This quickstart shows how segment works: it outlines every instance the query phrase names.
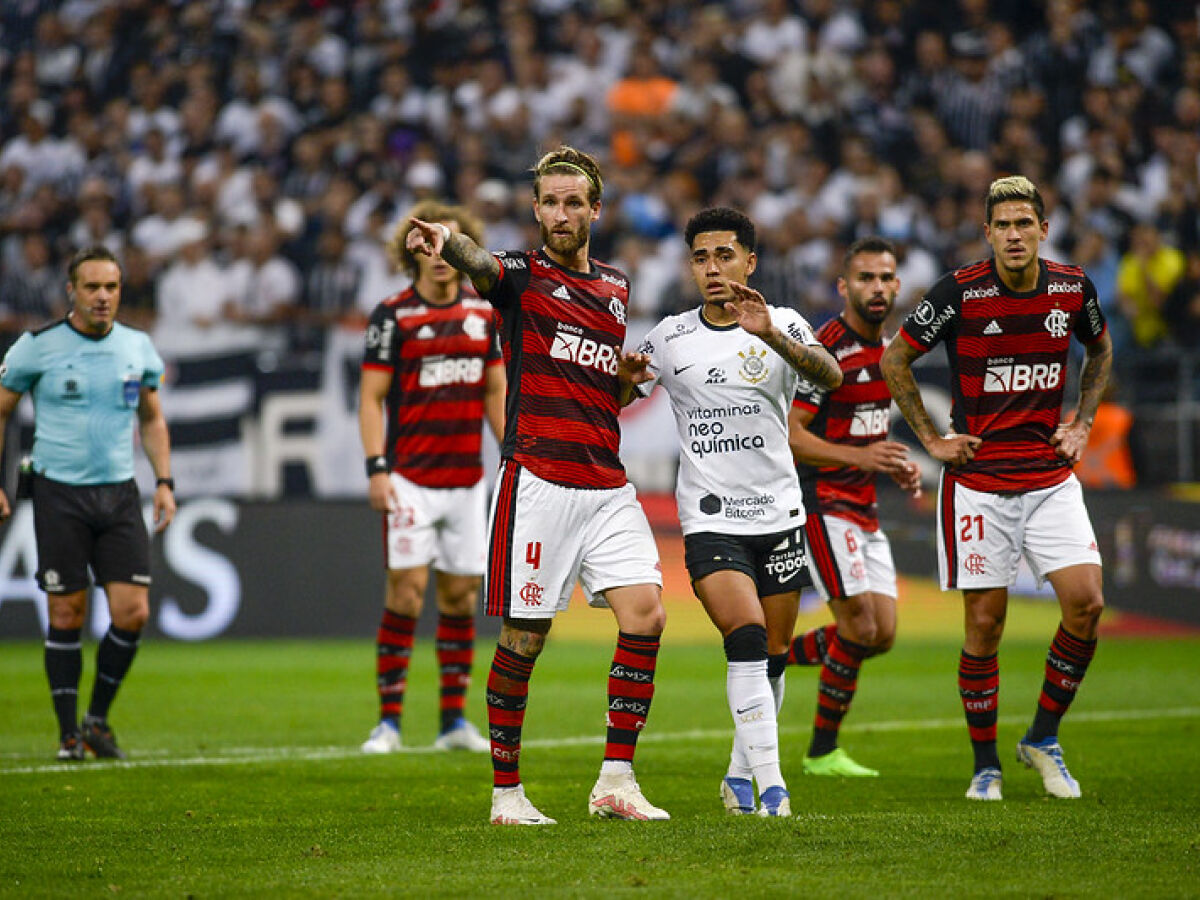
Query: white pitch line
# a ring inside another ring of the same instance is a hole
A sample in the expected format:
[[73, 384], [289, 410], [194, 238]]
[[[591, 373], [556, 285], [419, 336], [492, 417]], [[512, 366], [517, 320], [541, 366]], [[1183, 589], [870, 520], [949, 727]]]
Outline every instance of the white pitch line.
[[[167, 750], [141, 751], [137, 758], [120, 761], [90, 761], [86, 763], [48, 763], [26, 766], [0, 767], [0, 776], [43, 774], [79, 774], [117, 769], [136, 769], [206, 767], [284, 762], [306, 762], [367, 757], [354, 747], [267, 748], [253, 747], [225, 747], [218, 756], [172, 757]], [[1080, 711], [1070, 715], [1070, 722], [1104, 722], [1167, 719], [1200, 718], [1200, 707], [1092, 711]], [[963, 718], [948, 718], [886, 721], [843, 726], [843, 731], [856, 733], [944, 730], [964, 727]], [[697, 729], [686, 731], [642, 734], [638, 743], [671, 743], [687, 741], [729, 741], [731, 729]], [[523, 741], [522, 748], [549, 749], [604, 744], [603, 734], [555, 739], [536, 739]], [[439, 755], [446, 752], [427, 747], [404, 747], [399, 753], [414, 755]], [[1000, 717], [999, 724], [1007, 726], [1024, 724], [1028, 717], [1012, 715]], [[780, 728], [780, 735], [808, 734], [808, 727], [786, 726]]]

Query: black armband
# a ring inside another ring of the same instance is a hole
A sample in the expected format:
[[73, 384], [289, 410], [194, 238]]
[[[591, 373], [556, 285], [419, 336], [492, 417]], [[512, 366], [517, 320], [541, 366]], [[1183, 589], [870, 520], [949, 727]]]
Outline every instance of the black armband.
[[168, 487], [173, 493], [175, 489], [175, 482], [174, 477], [160, 477], [156, 479], [156, 487], [164, 485]]
[[391, 470], [385, 455], [374, 455], [366, 458], [365, 465], [368, 478], [376, 474], [387, 473]]

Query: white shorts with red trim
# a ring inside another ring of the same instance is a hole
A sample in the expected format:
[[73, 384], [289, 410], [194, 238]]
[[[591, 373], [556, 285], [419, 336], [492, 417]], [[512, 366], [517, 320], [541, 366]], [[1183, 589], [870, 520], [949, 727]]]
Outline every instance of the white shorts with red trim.
[[550, 483], [510, 460], [504, 460], [493, 496], [489, 525], [491, 540], [484, 590], [487, 613], [521, 619], [550, 618], [567, 607], [576, 582], [581, 583], [591, 606], [607, 606], [602, 592], [614, 588], [640, 584], [662, 585], [661, 567], [656, 546], [647, 520], [631, 483], [615, 489], [578, 489]]
[[1058, 485], [1021, 494], [1005, 495], [981, 492], [963, 487], [943, 471], [939, 491], [937, 539], [941, 589], [987, 589], [1014, 585], [1022, 554], [1040, 583], [1049, 574], [1069, 566], [1084, 564], [1101, 565], [1101, 556], [1083, 499], [1082, 486], [1073, 474]]
[[823, 600], [840, 599], [871, 592], [894, 598], [898, 596], [896, 573], [889, 540], [882, 530], [866, 531], [860, 525], [841, 517], [829, 515], [810, 515], [806, 521], [805, 532], [809, 568], [814, 584]]
[[400, 500], [399, 505], [384, 516], [384, 527], [387, 568], [393, 570], [423, 567], [432, 563], [435, 570], [454, 575], [482, 575], [486, 561], [486, 483], [482, 480], [473, 486], [458, 488], [431, 488], [418, 485], [393, 472], [389, 476]]

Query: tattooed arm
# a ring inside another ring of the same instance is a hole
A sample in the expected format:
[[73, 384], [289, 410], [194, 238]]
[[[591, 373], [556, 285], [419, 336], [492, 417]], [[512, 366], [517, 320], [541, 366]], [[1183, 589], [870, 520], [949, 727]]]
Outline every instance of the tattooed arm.
[[1059, 455], [1073, 465], [1079, 461], [1086, 446], [1092, 423], [1108, 382], [1112, 364], [1112, 342], [1107, 330], [1099, 339], [1085, 346], [1086, 357], [1082, 368], [1079, 401], [1072, 421], [1059, 425], [1049, 441]]
[[743, 284], [730, 282], [735, 298], [734, 302], [726, 304], [726, 309], [735, 317], [742, 328], [762, 340], [804, 378], [827, 390], [834, 390], [842, 385], [843, 374], [835, 359], [823, 346], [805, 344], [782, 332], [771, 320], [769, 310], [761, 294]]
[[977, 436], [952, 434], [944, 437], [939, 434], [924, 404], [912, 370], [912, 364], [922, 353], [901, 338], [897, 338], [889, 344], [881, 359], [881, 370], [893, 398], [902, 414], [927, 451], [936, 459], [952, 466], [962, 465], [973, 459], [976, 448], [983, 442]]
[[490, 252], [480, 247], [467, 235], [452, 231], [441, 223], [428, 223], [414, 217], [409, 220], [413, 226], [409, 232], [406, 241], [407, 248], [412, 252], [441, 257], [457, 270], [468, 276], [481, 296], [489, 293], [499, 279], [501, 265]]

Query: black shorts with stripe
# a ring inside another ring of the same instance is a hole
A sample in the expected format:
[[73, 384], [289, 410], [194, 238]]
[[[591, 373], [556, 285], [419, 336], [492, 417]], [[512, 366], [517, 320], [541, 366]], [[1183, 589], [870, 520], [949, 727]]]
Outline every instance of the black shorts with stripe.
[[87, 589], [89, 565], [98, 584], [117, 582], [148, 586], [150, 582], [150, 542], [141, 507], [140, 497], [135, 481], [90, 485], [71, 485], [35, 475], [30, 482], [38, 557], [37, 583], [46, 593], [65, 594]]
[[793, 529], [770, 534], [746, 536], [709, 532], [699, 532], [684, 536], [685, 564], [692, 582], [718, 571], [731, 570], [743, 572], [755, 582], [758, 595], [763, 597], [800, 590], [812, 584], [807, 564], [803, 529]]

